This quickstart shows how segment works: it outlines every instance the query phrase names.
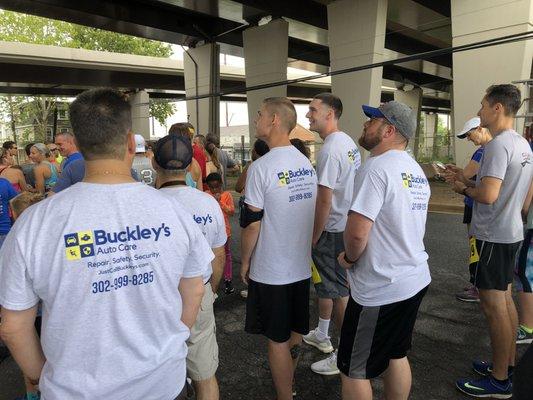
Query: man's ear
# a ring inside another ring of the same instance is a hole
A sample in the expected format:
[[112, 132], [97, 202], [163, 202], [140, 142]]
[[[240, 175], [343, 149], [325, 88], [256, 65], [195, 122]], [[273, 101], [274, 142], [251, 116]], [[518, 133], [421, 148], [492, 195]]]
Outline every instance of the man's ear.
[[128, 154], [135, 154], [136, 150], [135, 136], [132, 131], [129, 131], [127, 135], [127, 150]]

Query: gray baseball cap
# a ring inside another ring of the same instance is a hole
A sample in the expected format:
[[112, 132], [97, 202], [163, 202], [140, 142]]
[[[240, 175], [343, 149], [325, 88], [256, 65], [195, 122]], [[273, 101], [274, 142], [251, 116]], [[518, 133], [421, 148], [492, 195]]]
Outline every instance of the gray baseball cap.
[[408, 106], [402, 103], [395, 101], [391, 101], [382, 104], [377, 108], [366, 105], [362, 106], [364, 114], [370, 118], [384, 118], [398, 130], [401, 135], [410, 140], [415, 134], [417, 123], [416, 113]]

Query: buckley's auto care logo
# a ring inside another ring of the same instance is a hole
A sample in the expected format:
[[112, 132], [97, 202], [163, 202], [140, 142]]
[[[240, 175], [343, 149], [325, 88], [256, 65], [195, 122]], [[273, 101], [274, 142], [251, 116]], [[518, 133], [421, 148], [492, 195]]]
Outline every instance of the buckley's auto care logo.
[[68, 260], [78, 260], [87, 257], [94, 256], [94, 236], [92, 231], [80, 231], [82, 232], [72, 233], [64, 235], [65, 247], [66, 256]]
[[424, 177], [419, 175], [415, 176], [413, 174], [409, 173], [401, 173], [402, 180], [404, 189], [405, 188], [412, 188], [414, 184], [415, 185], [419, 186], [423, 185], [427, 185], [428, 183], [427, 179]]
[[297, 170], [288, 170], [277, 173], [278, 182], [278, 186], [285, 186], [291, 183], [291, 182], [304, 179], [306, 177], [312, 177], [316, 172], [312, 169], [308, 169], [303, 167]]
[[65, 252], [67, 260], [72, 261], [101, 254], [107, 254], [117, 252], [133, 250], [137, 248], [135, 243], [144, 240], [152, 240], [156, 242], [162, 237], [168, 237], [172, 234], [169, 226], [163, 223], [157, 227], [126, 226], [123, 230], [117, 231], [107, 231], [102, 229], [91, 231], [87, 230], [64, 235]]
[[353, 149], [348, 151], [348, 158], [350, 163], [353, 164], [355, 163], [357, 158], [358, 158], [359, 152], [357, 148], [355, 148]]
[[524, 167], [528, 164], [531, 164], [530, 158], [531, 160], [531, 155], [528, 153], [524, 153], [526, 152], [522, 153], [522, 159], [521, 166]]

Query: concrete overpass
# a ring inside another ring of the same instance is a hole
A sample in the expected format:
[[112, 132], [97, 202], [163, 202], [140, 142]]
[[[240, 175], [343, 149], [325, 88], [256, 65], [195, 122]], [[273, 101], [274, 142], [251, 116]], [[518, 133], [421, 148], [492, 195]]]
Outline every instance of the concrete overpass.
[[[0, 41], [0, 68], [2, 72], [0, 84], [0, 94], [38, 94], [58, 96], [74, 96], [80, 92], [92, 87], [105, 86], [117, 87], [125, 90], [142, 89], [147, 91], [151, 97], [179, 100], [185, 98], [184, 67], [182, 60], [124, 54], [23, 43], [5, 42]], [[245, 69], [233, 66], [220, 65], [220, 90], [229, 94], [221, 96], [221, 100], [236, 101], [246, 101], [246, 94], [230, 92], [241, 92], [245, 86]], [[331, 78], [325, 77], [311, 81], [288, 85], [288, 96], [295, 102], [306, 102], [317, 93], [331, 90]], [[449, 112], [450, 104], [447, 92], [435, 92], [431, 84], [424, 90], [428, 93], [423, 100], [424, 111]], [[382, 89], [384, 99], [390, 99], [397, 83], [392, 80], [384, 79]], [[287, 78], [294, 79], [315, 74], [307, 71], [296, 72], [290, 67]], [[401, 67], [415, 74], [413, 63]], [[431, 63], [426, 63], [425, 68], [432, 68]]]
[[[241, 84], [238, 79], [218, 78], [218, 71], [224, 71], [218, 60], [219, 52], [244, 56], [246, 67], [245, 83], [247, 87], [286, 81], [288, 66], [303, 68], [313, 72], [335, 71], [397, 58], [403, 55], [418, 55], [417, 60], [407, 65], [392, 64], [383, 67], [331, 76], [331, 90], [341, 98], [347, 110], [357, 110], [362, 103], [376, 103], [391, 96], [407, 103], [417, 110], [431, 97], [449, 100], [449, 93], [453, 93], [454, 114], [452, 120], [458, 126], [475, 113], [485, 88], [491, 84], [530, 78], [533, 53], [533, 42], [524, 41], [458, 53], [443, 52], [436, 57], [418, 54], [428, 51], [443, 49], [530, 31], [533, 24], [533, 0], [519, 0], [508, 2], [489, 0], [307, 0], [297, 1], [271, 0], [98, 0], [0, 0], [0, 8], [47, 17], [107, 30], [188, 46], [190, 58], [185, 60], [183, 86], [189, 98], [195, 95], [222, 92], [229, 94], [225, 85]], [[71, 90], [81, 83], [107, 82], [159, 90], [180, 90], [179, 76], [157, 77], [159, 83], [150, 88], [146, 84], [149, 77], [138, 72], [104, 72], [93, 68], [77, 68], [71, 76], [56, 66], [35, 67], [8, 62], [0, 66], [15, 78], [8, 84], [24, 83], [24, 72], [54, 76], [56, 90]], [[246, 93], [250, 122], [261, 99], [267, 96], [284, 95], [294, 98], [309, 98], [311, 89], [323, 90], [317, 86], [289, 84]], [[218, 129], [218, 97], [186, 102], [202, 131]], [[348, 113], [342, 117], [341, 126], [348, 132], [359, 132], [365, 117], [360, 113]], [[455, 141], [456, 159], [460, 165], [467, 161], [474, 148], [462, 141]], [[383, 92], [384, 79], [394, 81], [389, 92]], [[416, 88], [408, 92], [394, 88], [405, 88], [407, 84]], [[46, 85], [51, 83], [40, 81], [32, 85]]]

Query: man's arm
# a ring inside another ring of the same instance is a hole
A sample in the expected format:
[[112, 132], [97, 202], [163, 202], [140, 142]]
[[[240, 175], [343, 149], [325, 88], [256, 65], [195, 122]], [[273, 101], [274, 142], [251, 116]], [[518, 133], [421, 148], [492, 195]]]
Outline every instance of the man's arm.
[[237, 180], [236, 184], [235, 185], [235, 191], [239, 193], [242, 193], [245, 187], [247, 172], [248, 169], [251, 164], [250, 162], [245, 165], [241, 174]]
[[37, 310], [37, 304], [29, 309], [21, 311], [13, 311], [2, 308], [1, 312], [2, 322], [0, 325], [0, 336], [9, 349], [13, 357], [23, 372], [30, 380], [34, 384], [38, 383], [41, 372], [45, 362], [45, 358], [42, 349], [37, 333], [34, 326]]
[[526, 221], [529, 210], [533, 197], [533, 180], [530, 185], [529, 190], [528, 192], [522, 208], [522, 216], [524, 221]]
[[[257, 222], [250, 223], [247, 227], [242, 229], [241, 236], [241, 278], [244, 283], [248, 285], [248, 276], [250, 265], [251, 257], [257, 243], [260, 231], [261, 221], [255, 221]], [[245, 207], [248, 207], [251, 211], [256, 212], [263, 211], [260, 209], [246, 204]]]
[[317, 199], [316, 203], [314, 225], [312, 241], [312, 245], [315, 246], [319, 239], [324, 229], [331, 210], [332, 199], [333, 193], [333, 189], [322, 185], [318, 185]]
[[[345, 251], [338, 255], [338, 259], [339, 263], [343, 268], [348, 269], [352, 267], [354, 263], [358, 260], [365, 249], [367, 244], [370, 231], [373, 225], [373, 221], [359, 213], [349, 211], [348, 219], [344, 234]], [[352, 261], [351, 263], [345, 259]]]
[[459, 181], [455, 181], [453, 188], [457, 193], [466, 195], [475, 201], [481, 203], [490, 205], [494, 203], [498, 198], [501, 187], [502, 181], [501, 179], [488, 176], [484, 176], [481, 180], [480, 184], [474, 187], [467, 185]]
[[213, 270], [210, 283], [212, 288], [213, 292], [216, 293], [222, 277], [225, 265], [225, 259], [226, 259], [224, 246], [220, 246], [222, 247], [212, 248], [213, 254], [214, 252], [215, 257], [212, 262], [212, 270]]
[[194, 325], [199, 309], [204, 292], [204, 286], [202, 276], [190, 278], [181, 278], [178, 288], [182, 299], [182, 312], [181, 321], [190, 329]]

